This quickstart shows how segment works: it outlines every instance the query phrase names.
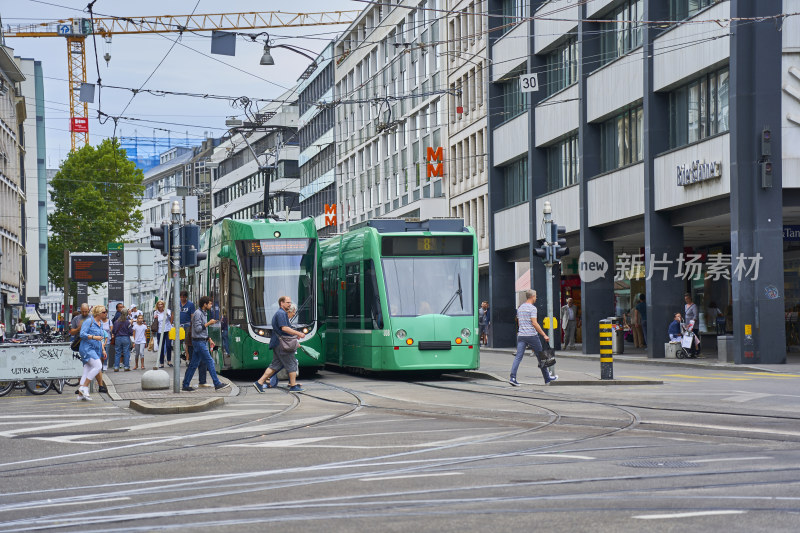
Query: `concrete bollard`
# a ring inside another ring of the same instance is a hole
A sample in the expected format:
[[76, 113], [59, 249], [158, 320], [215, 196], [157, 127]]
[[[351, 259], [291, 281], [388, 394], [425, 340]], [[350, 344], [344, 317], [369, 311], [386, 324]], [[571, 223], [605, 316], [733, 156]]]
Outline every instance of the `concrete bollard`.
[[169, 374], [162, 369], [154, 369], [145, 372], [141, 378], [142, 390], [160, 390], [169, 389], [171, 384], [171, 378]]
[[601, 376], [601, 380], [613, 380], [613, 357], [612, 353], [613, 333], [613, 325], [611, 320], [605, 319], [600, 321], [599, 326], [600, 348]]

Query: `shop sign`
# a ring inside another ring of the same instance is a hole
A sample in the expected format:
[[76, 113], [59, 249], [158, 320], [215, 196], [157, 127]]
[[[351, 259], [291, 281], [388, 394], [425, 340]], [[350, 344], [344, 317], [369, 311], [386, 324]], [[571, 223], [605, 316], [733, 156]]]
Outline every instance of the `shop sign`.
[[800, 225], [783, 225], [783, 241], [800, 241]]
[[10, 305], [16, 305], [20, 304], [20, 294], [18, 293], [9, 293], [7, 296], [7, 303]]
[[427, 160], [426, 175], [427, 178], [436, 177], [443, 177], [443, 148], [441, 147], [427, 147], [426, 160]]
[[686, 186], [712, 179], [721, 178], [721, 162], [715, 161], [706, 163], [697, 160], [689, 164], [679, 165], [677, 168], [677, 186]]
[[324, 204], [324, 214], [325, 226], [336, 225], [337, 223], [337, 204]]

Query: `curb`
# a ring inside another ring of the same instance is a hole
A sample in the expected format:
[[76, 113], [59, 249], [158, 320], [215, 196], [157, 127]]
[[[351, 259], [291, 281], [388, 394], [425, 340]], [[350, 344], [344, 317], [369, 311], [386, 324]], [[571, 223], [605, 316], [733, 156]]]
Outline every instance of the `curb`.
[[181, 405], [170, 404], [164, 405], [159, 405], [150, 403], [144, 400], [131, 400], [128, 406], [132, 409], [145, 414], [171, 414], [194, 413], [207, 411], [224, 405], [224, 397], [214, 397], [202, 400], [196, 403]]

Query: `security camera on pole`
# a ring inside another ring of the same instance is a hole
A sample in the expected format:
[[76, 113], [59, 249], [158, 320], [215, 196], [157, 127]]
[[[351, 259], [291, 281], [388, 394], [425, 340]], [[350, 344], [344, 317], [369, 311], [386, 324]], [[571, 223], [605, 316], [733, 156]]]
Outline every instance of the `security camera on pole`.
[[559, 259], [569, 253], [564, 236], [566, 232], [566, 228], [562, 226], [558, 226], [552, 219], [552, 209], [549, 201], [545, 201], [543, 210], [544, 220], [544, 232], [545, 238], [537, 239], [537, 247], [535, 250], [536, 255], [543, 259], [546, 269], [547, 315], [549, 342], [551, 348], [554, 348], [554, 322], [552, 294], [553, 290], [552, 279], [552, 270], [554, 265], [560, 263]]

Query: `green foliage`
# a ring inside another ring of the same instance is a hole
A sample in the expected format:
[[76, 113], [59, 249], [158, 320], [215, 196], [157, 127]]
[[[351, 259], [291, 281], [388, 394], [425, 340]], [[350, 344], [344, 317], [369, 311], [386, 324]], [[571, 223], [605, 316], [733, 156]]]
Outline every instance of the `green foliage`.
[[120, 148], [118, 142], [106, 139], [97, 147], [87, 146], [69, 155], [51, 182], [52, 188], [51, 199], [55, 206], [55, 212], [48, 217], [52, 233], [49, 240], [48, 267], [49, 280], [56, 285], [63, 285], [64, 251], [107, 253], [107, 245], [111, 242], [119, 242], [122, 236], [140, 226], [144, 216], [138, 209], [144, 189], [142, 171], [126, 158], [126, 152]]

